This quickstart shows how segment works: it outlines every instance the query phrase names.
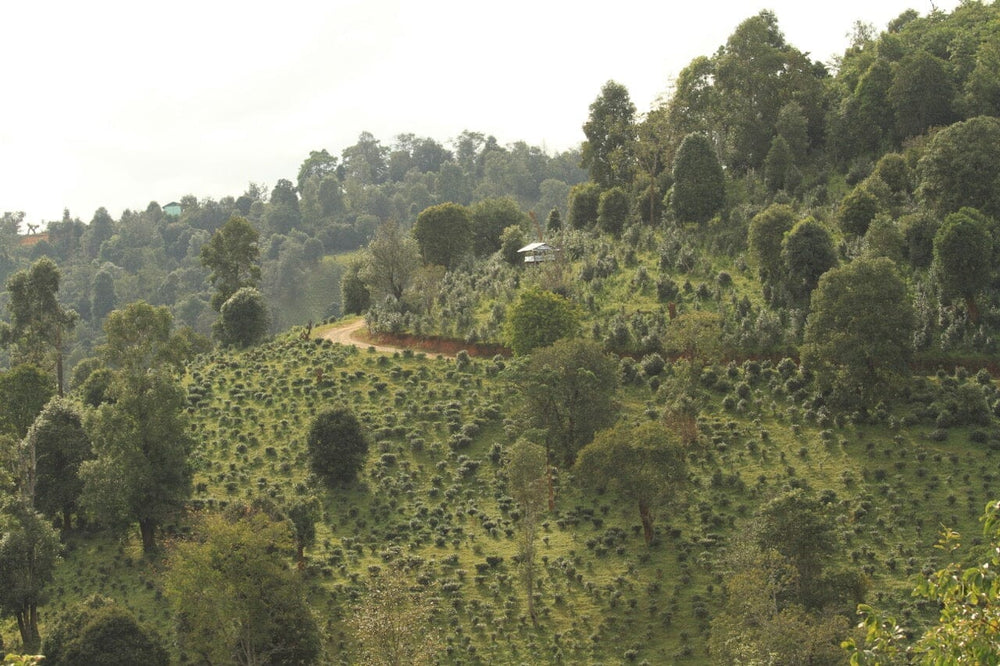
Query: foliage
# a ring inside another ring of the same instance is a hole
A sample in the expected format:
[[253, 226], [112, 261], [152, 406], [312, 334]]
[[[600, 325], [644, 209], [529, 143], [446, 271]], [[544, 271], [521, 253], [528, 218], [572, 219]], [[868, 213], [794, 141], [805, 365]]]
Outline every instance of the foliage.
[[825, 273], [813, 293], [801, 350], [803, 366], [818, 373], [824, 385], [833, 386], [839, 398], [847, 404], [864, 407], [892, 394], [899, 378], [907, 374], [912, 351], [914, 313], [905, 284], [891, 260], [881, 257], [873, 259], [860, 259]]
[[33, 505], [48, 516], [61, 516], [63, 529], [69, 529], [71, 516], [77, 506], [78, 500], [83, 488], [79, 473], [80, 464], [91, 456], [90, 442], [84, 430], [80, 410], [72, 403], [62, 398], [55, 398], [49, 402], [35, 420], [21, 444], [22, 454], [29, 462], [29, 480], [24, 480], [33, 487], [28, 495], [33, 498]]
[[31, 265], [29, 269], [16, 272], [8, 278], [6, 286], [9, 297], [7, 308], [11, 316], [10, 324], [0, 324], [0, 345], [11, 349], [12, 357], [17, 361], [44, 366], [47, 358], [54, 357], [58, 392], [63, 393], [63, 373], [62, 358], [64, 337], [76, 324], [78, 316], [75, 311], [64, 307], [58, 300], [58, 296], [61, 274], [56, 264], [49, 258], [43, 257]]
[[260, 342], [267, 334], [269, 326], [268, 311], [262, 295], [257, 289], [244, 287], [235, 292], [222, 306], [216, 332], [216, 336], [221, 343], [234, 345], [240, 347], [248, 347]]
[[202, 246], [199, 254], [202, 265], [211, 271], [209, 278], [217, 289], [211, 299], [212, 308], [219, 312], [228, 299], [242, 287], [258, 287], [261, 279], [259, 240], [259, 234], [247, 219], [234, 214], [225, 224], [214, 233], [209, 242]]
[[673, 165], [673, 177], [674, 183], [670, 197], [670, 203], [677, 220], [684, 223], [688, 222], [705, 223], [721, 210], [725, 202], [725, 180], [723, 170], [709, 140], [704, 134], [696, 134], [687, 135], [677, 152]]
[[983, 559], [969, 567], [954, 559], [960, 546], [960, 534], [947, 528], [937, 546], [954, 558], [942, 568], [931, 573], [914, 589], [913, 594], [934, 603], [939, 612], [937, 621], [920, 635], [912, 647], [906, 645], [904, 629], [890, 616], [868, 604], [858, 605], [865, 634], [861, 645], [853, 639], [844, 642], [852, 665], [911, 663], [926, 664], [967, 664], [992, 665], [1000, 663], [1000, 610], [996, 570], [1000, 562], [1000, 521], [1000, 503], [989, 502], [982, 517], [984, 537], [989, 546]]
[[129, 610], [111, 599], [96, 594], [63, 613], [57, 619], [54, 627], [44, 643], [45, 663], [55, 666], [69, 666], [75, 664], [86, 664], [96, 666], [129, 666], [137, 664], [147, 664], [151, 666], [167, 666], [170, 662], [167, 650], [161, 638], [148, 627], [141, 624]]
[[635, 107], [625, 86], [610, 80], [602, 86], [601, 93], [590, 106], [590, 113], [583, 129], [586, 139], [583, 144], [581, 165], [590, 171], [591, 179], [602, 189], [618, 186], [626, 186], [631, 183], [636, 161], [635, 154], [636, 133], [635, 120]]
[[629, 216], [629, 201], [626, 192], [620, 187], [616, 186], [602, 192], [599, 199], [597, 222], [600, 229], [604, 232], [619, 236]]
[[173, 609], [177, 634], [183, 649], [207, 663], [264, 664], [312, 664], [318, 661], [320, 654], [319, 629], [307, 603], [302, 579], [288, 567], [286, 555], [291, 549], [292, 539], [287, 522], [276, 522], [260, 512], [238, 512], [230, 516], [207, 515], [202, 518], [194, 539], [177, 544], [170, 556], [165, 585], [166, 595]]
[[821, 275], [837, 264], [837, 258], [830, 233], [818, 222], [812, 218], [806, 218], [796, 223], [784, 237], [782, 242], [781, 255], [784, 264], [786, 279], [786, 287], [794, 300], [806, 301], [816, 286]]
[[533, 623], [537, 625], [534, 596], [535, 592], [536, 570], [537, 534], [539, 519], [547, 507], [549, 476], [545, 448], [523, 439], [519, 439], [508, 449], [505, 469], [508, 481], [508, 490], [515, 502], [520, 516], [520, 529], [518, 533], [518, 549], [519, 561], [525, 586], [525, 597], [528, 613]]
[[993, 148], [1000, 142], [1000, 118], [981, 116], [957, 123], [939, 131], [932, 137], [918, 165], [920, 197], [940, 215], [955, 212], [964, 207], [975, 208], [994, 218], [1000, 217], [1000, 197], [996, 184], [1000, 178], [1000, 159]]
[[842, 201], [839, 207], [838, 215], [841, 228], [844, 232], [858, 236], [863, 236], [878, 212], [878, 199], [866, 187], [859, 185], [850, 192]]
[[574, 186], [570, 191], [569, 200], [569, 225], [576, 229], [587, 229], [597, 224], [601, 188], [595, 183], [586, 183]]
[[974, 297], [990, 283], [992, 270], [992, 239], [983, 217], [974, 209], [964, 209], [948, 215], [934, 237], [932, 269], [945, 295], [963, 297], [968, 305], [970, 319], [974, 322], [979, 319]]
[[[417, 242], [423, 262], [453, 268], [473, 249], [473, 235], [472, 218], [468, 209], [464, 206], [450, 202], [429, 207], [420, 213], [413, 228], [413, 235]], [[491, 246], [497, 239], [490, 239]]]
[[782, 241], [786, 233], [790, 231], [795, 221], [794, 211], [786, 204], [773, 204], [751, 218], [747, 241], [750, 258], [756, 266], [761, 279], [765, 282], [779, 281], [784, 272], [781, 255]]
[[433, 602], [410, 582], [404, 571], [379, 574], [370, 581], [365, 592], [355, 607], [350, 621], [359, 651], [360, 663], [375, 666], [401, 666], [405, 664], [421, 665], [435, 663], [441, 646], [432, 621], [432, 616], [435, 610]]
[[575, 336], [580, 326], [580, 315], [576, 306], [565, 298], [555, 293], [537, 288], [530, 288], [521, 292], [517, 300], [508, 310], [504, 328], [504, 336], [514, 353], [520, 355], [528, 354], [536, 349], [550, 345], [558, 340]]
[[546, 447], [551, 462], [559, 461], [571, 465], [578, 451], [591, 441], [597, 431], [612, 424], [617, 416], [614, 398], [618, 382], [617, 363], [594, 343], [583, 340], [565, 339], [535, 350], [511, 371], [511, 378], [523, 399], [522, 414], [527, 426], [544, 430]]
[[7, 498], [0, 514], [0, 609], [6, 615], [13, 615], [16, 619], [24, 649], [29, 652], [37, 652], [41, 641], [38, 628], [38, 606], [45, 601], [44, 588], [51, 582], [60, 551], [59, 534], [44, 517], [28, 505], [16, 499]]
[[481, 257], [490, 255], [501, 248], [503, 231], [512, 226], [520, 227], [525, 224], [526, 216], [522, 213], [514, 199], [506, 197], [498, 198], [484, 199], [474, 204], [469, 211], [473, 238], [473, 249], [476, 256]]
[[341, 298], [343, 315], [361, 314], [367, 310], [371, 303], [371, 295], [362, 276], [365, 265], [364, 257], [354, 257], [348, 264], [342, 275], [341, 284]]
[[643, 527], [644, 542], [649, 546], [654, 536], [654, 507], [665, 505], [687, 477], [683, 448], [678, 438], [660, 423], [645, 422], [634, 426], [619, 425], [599, 432], [591, 442], [581, 449], [574, 468], [581, 483], [591, 487], [609, 488], [637, 507]]
[[20, 364], [4, 372], [0, 372], [0, 432], [6, 432], [20, 439], [26, 435], [31, 425], [55, 392], [55, 387], [50, 376], [36, 366], [28, 364]]
[[311, 470], [329, 485], [345, 484], [353, 481], [365, 463], [368, 449], [368, 440], [356, 416], [347, 407], [327, 408], [316, 416], [310, 426], [307, 439]]
[[369, 293], [380, 299], [389, 296], [396, 300], [400, 299], [409, 285], [414, 273], [419, 266], [420, 258], [417, 242], [413, 237], [406, 235], [396, 222], [389, 221], [381, 224], [377, 229], [374, 237], [366, 249], [364, 266], [359, 273]]

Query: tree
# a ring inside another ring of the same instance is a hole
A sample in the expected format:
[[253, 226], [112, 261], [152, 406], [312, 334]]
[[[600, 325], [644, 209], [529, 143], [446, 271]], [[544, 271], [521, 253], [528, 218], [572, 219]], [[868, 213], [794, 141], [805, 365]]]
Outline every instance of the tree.
[[299, 191], [304, 190], [307, 181], [311, 178], [315, 178], [320, 181], [329, 176], [335, 176], [338, 163], [338, 158], [329, 154], [325, 148], [318, 151], [310, 151], [309, 156], [304, 160], [299, 169], [297, 177], [297, 187]]
[[544, 513], [550, 486], [545, 448], [521, 438], [513, 444], [508, 452], [505, 469], [508, 482], [508, 491], [516, 504], [519, 516], [518, 550], [519, 562], [524, 578], [528, 613], [534, 623], [538, 623], [534, 607], [535, 561], [537, 533], [539, 517]]
[[420, 263], [420, 257], [417, 242], [413, 237], [406, 235], [395, 221], [387, 221], [379, 226], [365, 253], [365, 264], [360, 274], [370, 294], [380, 299], [389, 296], [398, 301], [403, 295]]
[[80, 412], [73, 403], [57, 397], [49, 402], [35, 420], [21, 446], [22, 457], [26, 459], [31, 490], [28, 494], [34, 507], [50, 516], [62, 516], [62, 529], [67, 530], [71, 528], [71, 518], [83, 489], [83, 483], [79, 476], [80, 465], [91, 456], [90, 442], [84, 429]]
[[38, 607], [44, 600], [44, 588], [51, 581], [61, 547], [58, 533], [44, 517], [28, 505], [16, 499], [8, 499], [0, 512], [0, 610], [16, 618], [24, 650], [30, 653], [37, 652], [41, 642], [38, 627]]
[[207, 515], [202, 518], [192, 540], [178, 543], [171, 554], [165, 580], [165, 591], [172, 608], [179, 642], [182, 648], [203, 663], [233, 663], [241, 665], [301, 665], [317, 663], [321, 650], [319, 628], [306, 600], [304, 580], [288, 566], [287, 556], [291, 553], [292, 539], [288, 522], [272, 520], [263, 512], [235, 511], [229, 516]]
[[523, 228], [519, 225], [513, 225], [505, 228], [501, 234], [501, 246], [500, 251], [504, 261], [511, 265], [517, 265], [523, 263], [522, 255], [517, 251], [525, 245], [525, 236]]
[[50, 666], [72, 666], [76, 664], [87, 664], [91, 666], [131, 666], [138, 664], [153, 666], [166, 666], [170, 663], [169, 654], [160, 636], [137, 620], [131, 611], [108, 598], [94, 595], [64, 612], [57, 620], [54, 627], [44, 643], [45, 663]]
[[596, 224], [598, 217], [599, 205], [601, 190], [600, 186], [592, 182], [576, 184], [570, 190], [568, 205], [569, 211], [569, 225], [575, 229], [584, 229], [589, 228]]
[[298, 197], [293, 183], [286, 179], [279, 179], [273, 189], [269, 200], [265, 207], [264, 220], [265, 226], [273, 234], [288, 234], [292, 231], [299, 228], [302, 220]]
[[417, 241], [424, 263], [440, 265], [450, 269], [455, 267], [473, 248], [472, 220], [467, 207], [452, 203], [443, 203], [425, 209], [418, 215], [413, 230], [413, 234]]
[[367, 590], [356, 605], [349, 621], [359, 651], [360, 663], [373, 666], [421, 666], [435, 663], [442, 649], [441, 642], [435, 631], [432, 616], [435, 605], [433, 599], [412, 585], [403, 571], [395, 571], [390, 574], [382, 573], [376, 575], [367, 585]]
[[560, 339], [576, 336], [580, 323], [580, 313], [574, 303], [555, 293], [537, 288], [528, 288], [520, 293], [518, 299], [508, 310], [504, 328], [504, 337], [515, 354], [522, 355], [527, 354], [538, 348], [548, 346]]
[[243, 287], [236, 292], [222, 305], [215, 332], [217, 338], [224, 344], [230, 344], [240, 347], [249, 347], [261, 341], [267, 334], [270, 323], [268, 312], [262, 294], [255, 288]]
[[9, 296], [7, 307], [11, 317], [10, 324], [0, 324], [0, 345], [11, 348], [12, 358], [19, 362], [30, 362], [43, 368], [46, 364], [46, 358], [54, 357], [58, 395], [63, 395], [63, 345], [66, 334], [73, 329], [78, 318], [77, 312], [61, 306], [57, 297], [61, 277], [58, 267], [51, 259], [44, 257], [31, 265], [29, 269], [16, 272], [7, 280], [6, 286]]
[[172, 333], [173, 319], [169, 309], [164, 306], [154, 307], [142, 301], [137, 301], [112, 312], [104, 321], [105, 344], [99, 347], [102, 361], [114, 370], [133, 388], [147, 379], [151, 374], [151, 370], [178, 370], [192, 351], [189, 338], [181, 332]]
[[115, 309], [116, 294], [115, 292], [114, 277], [110, 271], [102, 268], [94, 276], [92, 288], [91, 311], [90, 317], [92, 321], [98, 322], [103, 320], [109, 313]]
[[608, 488], [637, 507], [642, 526], [645, 545], [651, 545], [654, 534], [654, 507], [667, 502], [687, 477], [683, 448], [679, 440], [661, 424], [648, 421], [638, 425], [628, 426], [622, 424], [598, 433], [593, 440], [580, 451], [574, 468], [580, 483], [589, 488]]
[[784, 266], [786, 279], [786, 287], [794, 300], [806, 301], [818, 282], [820, 276], [837, 263], [837, 257], [830, 234], [821, 224], [810, 216], [796, 223], [784, 237], [782, 243], [781, 255]]
[[953, 101], [955, 93], [948, 63], [925, 50], [915, 49], [903, 57], [894, 68], [893, 79], [888, 91], [888, 97], [895, 114], [895, 133], [900, 140], [923, 134], [929, 127], [949, 125], [954, 118]]
[[180, 508], [191, 491], [192, 471], [188, 457], [193, 448], [185, 417], [186, 393], [174, 373], [190, 352], [189, 340], [182, 333], [171, 334], [172, 319], [168, 309], [137, 302], [109, 314], [104, 326], [106, 342], [100, 349], [102, 362], [112, 370], [104, 401], [86, 415], [85, 424], [96, 457], [81, 464], [80, 475], [85, 484], [80, 503], [102, 522], [116, 528], [138, 522], [145, 552], [152, 553], [156, 548], [156, 529], [170, 513]]
[[[875, 666], [879, 664], [976, 664], [982, 666], [995, 666], [1000, 663], [1000, 590], [997, 585], [995, 572], [1000, 564], [1000, 502], [989, 502], [982, 517], [985, 542], [982, 561], [969, 566], [959, 561], [952, 561], [932, 573], [913, 590], [913, 596], [928, 600], [939, 612], [938, 621], [919, 635], [911, 648], [908, 644], [907, 631], [890, 616], [867, 604], [857, 606], [865, 632], [864, 643], [860, 645], [852, 638], [845, 642], [852, 666]], [[955, 558], [960, 545], [961, 534], [946, 528], [938, 546]]]
[[36, 418], [55, 393], [55, 387], [50, 376], [36, 366], [28, 364], [20, 364], [5, 372], [0, 372], [0, 433], [7, 433], [18, 439], [23, 438]]
[[192, 471], [189, 461], [193, 446], [183, 414], [187, 396], [179, 383], [164, 372], [153, 372], [142, 383], [130, 382], [117, 378], [111, 389], [114, 402], [102, 404], [87, 416], [86, 427], [93, 445], [95, 458], [81, 463], [80, 473], [84, 486], [81, 504], [101, 522], [114, 528], [138, 523], [145, 554], [156, 552], [156, 531], [168, 515], [181, 508], [191, 491]]
[[792, 188], [794, 167], [792, 163], [791, 150], [787, 141], [782, 135], [776, 135], [773, 140], [764, 162], [764, 179], [769, 191], [773, 193]]
[[934, 134], [918, 164], [919, 184], [918, 193], [925, 203], [941, 216], [957, 211], [963, 207], [975, 208], [995, 219], [1000, 219], [1000, 188], [996, 187], [1000, 179], [1000, 159], [995, 148], [1000, 142], [1000, 118], [981, 116], [954, 124]]
[[364, 257], [353, 257], [348, 263], [342, 274], [341, 281], [341, 308], [344, 315], [355, 314], [361, 314], [366, 311], [371, 304], [371, 297], [362, 275], [365, 265]]
[[618, 186], [626, 187], [631, 183], [636, 164], [635, 149], [637, 133], [635, 122], [635, 106], [632, 102], [626, 87], [614, 81], [608, 81], [602, 88], [600, 94], [590, 106], [590, 114], [583, 128], [586, 139], [583, 144], [581, 166], [589, 170], [591, 178], [602, 189]]
[[258, 287], [261, 279], [259, 240], [259, 234], [245, 218], [234, 215], [214, 233], [210, 241], [203, 246], [200, 252], [201, 264], [211, 271], [209, 278], [217, 290], [211, 301], [213, 309], [219, 311], [224, 303], [238, 290], [243, 287]]
[[521, 412], [525, 427], [545, 430], [545, 443], [548, 461], [554, 462], [557, 455], [561, 462], [571, 466], [578, 450], [590, 442], [596, 432], [612, 424], [618, 415], [614, 398], [618, 382], [618, 363], [593, 342], [584, 340], [562, 339], [549, 346], [537, 349], [511, 370], [511, 378], [522, 399]]
[[750, 257], [757, 270], [764, 283], [780, 282], [784, 273], [784, 269], [781, 254], [782, 241], [786, 233], [790, 231], [795, 221], [794, 211], [786, 204], [773, 204], [751, 218], [747, 241]]
[[987, 222], [979, 212], [972, 209], [965, 208], [957, 212], [948, 215], [934, 237], [932, 270], [938, 281], [945, 296], [959, 296], [965, 299], [970, 321], [974, 323], [978, 322], [978, 309], [975, 299], [976, 295], [990, 284], [992, 272], [992, 238], [986, 226]]
[[602, 192], [599, 199], [597, 223], [601, 230], [616, 236], [620, 234], [629, 215], [629, 199], [624, 189], [616, 186]]
[[914, 313], [905, 284], [892, 261], [884, 256], [872, 259], [862, 258], [823, 274], [812, 297], [801, 349], [803, 367], [816, 372], [825, 385], [836, 387], [838, 395], [852, 405], [863, 406], [876, 404], [880, 398], [889, 394], [899, 378], [907, 374], [912, 351]]
[[312, 471], [325, 482], [330, 485], [342, 485], [354, 481], [366, 461], [369, 444], [361, 425], [354, 413], [345, 407], [325, 409], [315, 417], [311, 424], [307, 437], [307, 444]]
[[501, 248], [501, 236], [504, 230], [511, 226], [522, 226], [526, 220], [526, 216], [511, 197], [484, 199], [472, 205], [470, 213], [473, 237], [473, 248], [476, 255], [482, 257], [492, 254]]
[[864, 236], [870, 224], [878, 212], [879, 204], [877, 197], [864, 185], [859, 185], [844, 197], [838, 209], [838, 215], [841, 229], [846, 233], [856, 236]]
[[678, 150], [673, 163], [673, 177], [674, 183], [670, 197], [670, 205], [679, 222], [705, 223], [723, 208], [725, 200], [725, 180], [723, 171], [708, 138], [702, 134], [691, 134], [686, 137]]
[[559, 233], [562, 229], [562, 219], [558, 208], [552, 208], [547, 217], [545, 227], [550, 233]]

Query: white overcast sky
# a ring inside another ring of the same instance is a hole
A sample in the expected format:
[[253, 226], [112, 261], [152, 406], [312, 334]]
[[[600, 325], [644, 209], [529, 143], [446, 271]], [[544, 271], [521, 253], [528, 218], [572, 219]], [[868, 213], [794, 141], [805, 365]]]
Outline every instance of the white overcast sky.
[[[199, 198], [241, 194], [251, 181], [271, 186], [279, 178], [293, 179], [309, 151], [324, 148], [337, 155], [367, 130], [389, 146], [397, 134], [411, 132], [447, 143], [465, 129], [493, 135], [503, 144], [521, 140], [553, 152], [579, 145], [589, 106], [609, 78], [625, 85], [640, 112], [648, 110], [678, 72], [696, 56], [713, 54], [740, 22], [763, 9], [773, 9], [788, 42], [823, 62], [842, 52], [856, 19], [881, 28], [909, 7], [924, 15], [932, 9], [931, 0], [844, 0], [818, 3], [784, 0], [756, 3], [725, 0], [581, 2], [508, 0], [502, 3], [450, 0], [347, 0], [262, 2], [225, 0], [21, 2], [0, 0], [0, 212], [24, 210], [30, 223], [60, 219], [64, 207], [87, 223], [100, 205], [117, 218], [125, 208], [142, 209], [153, 199], [163, 204], [189, 193]], [[950, 12], [958, 0], [940, 0], [932, 6]]]

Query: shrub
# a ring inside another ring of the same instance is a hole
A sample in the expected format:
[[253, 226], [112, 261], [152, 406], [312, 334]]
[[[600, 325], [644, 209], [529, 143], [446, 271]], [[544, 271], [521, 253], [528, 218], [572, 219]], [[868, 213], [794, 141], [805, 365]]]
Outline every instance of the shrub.
[[347, 408], [339, 407], [326, 410], [317, 415], [311, 425], [307, 439], [307, 444], [312, 471], [330, 485], [344, 484], [353, 481], [364, 464], [368, 450], [368, 441], [356, 416]]

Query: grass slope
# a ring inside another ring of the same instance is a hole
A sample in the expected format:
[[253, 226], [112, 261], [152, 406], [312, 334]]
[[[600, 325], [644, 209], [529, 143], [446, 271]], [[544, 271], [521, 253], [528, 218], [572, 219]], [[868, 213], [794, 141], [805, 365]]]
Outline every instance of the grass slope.
[[[504, 361], [473, 360], [461, 371], [455, 361], [410, 353], [385, 355], [317, 340], [300, 340], [295, 332], [246, 353], [216, 351], [191, 365], [187, 377], [192, 431], [199, 445], [195, 455], [196, 485], [190, 512], [210, 510], [263, 494], [278, 500], [316, 492], [323, 504], [323, 520], [304, 572], [313, 585], [312, 605], [327, 635], [328, 661], [350, 663], [355, 653], [346, 621], [372, 573], [399, 568], [435, 602], [434, 622], [445, 644], [444, 663], [710, 663], [706, 648], [710, 617], [721, 602], [725, 549], [759, 504], [783, 489], [803, 485], [822, 495], [838, 521], [845, 562], [863, 571], [872, 583], [869, 597], [916, 621], [927, 613], [908, 597], [915, 576], [941, 563], [934, 546], [941, 524], [974, 536], [983, 504], [997, 495], [996, 432], [963, 428], [941, 429], [912, 417], [888, 418], [875, 425], [854, 424], [803, 405], [802, 395], [769, 362], [709, 370], [699, 379], [704, 403], [697, 443], [689, 449], [690, 481], [676, 505], [658, 509], [657, 539], [651, 548], [644, 547], [637, 511], [612, 497], [576, 488], [569, 472], [557, 476], [557, 510], [545, 517], [539, 548], [538, 627], [527, 618], [516, 558], [516, 516], [501, 473], [501, 449], [520, 434], [512, 400], [500, 375]], [[169, 636], [170, 625], [159, 578], [166, 560], [144, 561], [134, 536], [120, 541], [105, 535], [72, 534], [42, 619], [97, 591], [122, 601]], [[315, 486], [308, 473], [305, 435], [312, 417], [327, 405], [349, 404], [372, 435], [373, 447], [361, 483], [349, 489], [328, 490]], [[622, 419], [657, 418], [680, 367], [669, 367], [654, 383], [639, 378], [621, 390]], [[185, 515], [167, 529], [167, 544], [188, 531]], [[929, 392], [939, 383], [975, 382], [948, 377], [920, 383]]]

